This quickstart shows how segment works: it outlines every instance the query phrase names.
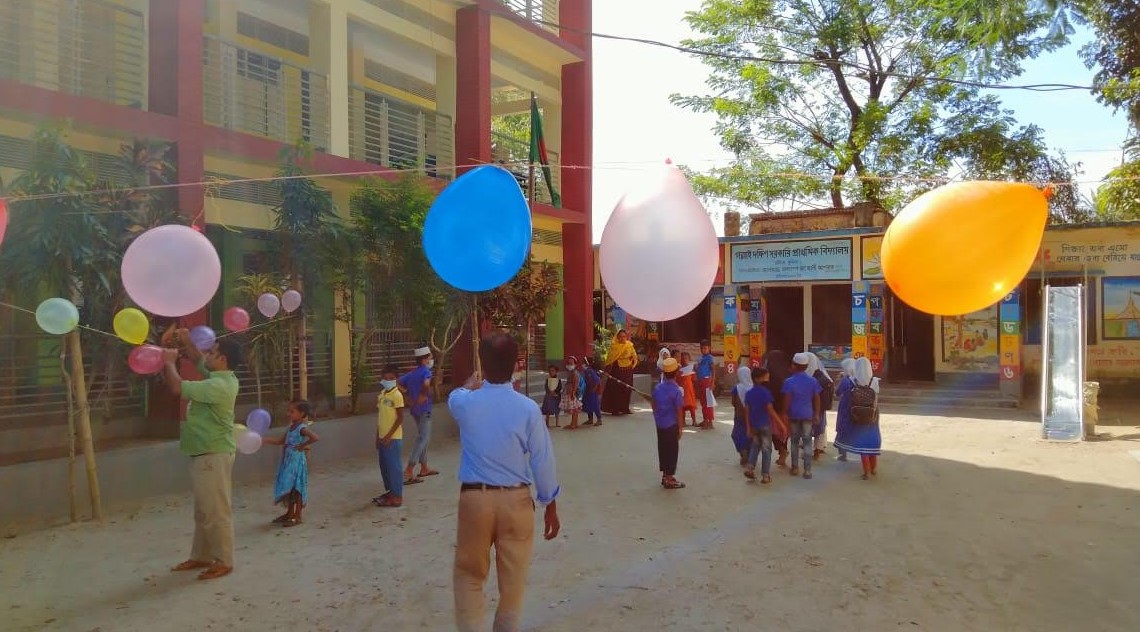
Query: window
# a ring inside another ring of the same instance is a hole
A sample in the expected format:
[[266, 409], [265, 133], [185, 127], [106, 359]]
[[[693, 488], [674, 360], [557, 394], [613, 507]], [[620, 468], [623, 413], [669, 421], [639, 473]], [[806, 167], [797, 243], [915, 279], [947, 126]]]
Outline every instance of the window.
[[236, 70], [239, 76], [275, 87], [279, 84], [281, 76], [281, 61], [242, 49], [238, 49]]
[[[1042, 321], [1044, 305], [1041, 279], [1037, 279], [1028, 279], [1021, 285], [1023, 320], [1023, 342], [1027, 345], [1041, 345]], [[1097, 301], [1096, 280], [1090, 278], [1085, 290], [1086, 314], [1085, 313], [1086, 341], [1088, 345], [1095, 345], [1097, 340], [1097, 328], [1096, 309]], [[1082, 284], [1085, 280], [1080, 277], [1055, 278], [1051, 277], [1046, 279], [1046, 283], [1055, 287], [1066, 287]]]
[[237, 16], [237, 33], [267, 43], [278, 48], [305, 56], [309, 56], [309, 38], [305, 35], [252, 16], [248, 14], [239, 12]]
[[851, 340], [852, 293], [850, 284], [842, 285], [812, 285], [811, 311], [812, 315], [812, 331], [811, 342], [818, 344], [849, 344]]

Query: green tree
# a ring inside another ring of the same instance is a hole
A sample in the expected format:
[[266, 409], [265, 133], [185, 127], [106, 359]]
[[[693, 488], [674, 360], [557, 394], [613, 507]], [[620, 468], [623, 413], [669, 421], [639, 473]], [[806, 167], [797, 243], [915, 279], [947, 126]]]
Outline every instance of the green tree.
[[367, 252], [365, 276], [380, 320], [390, 319], [402, 306], [410, 311], [413, 335], [427, 341], [436, 359], [438, 372], [442, 376], [449, 356], [463, 332], [472, 304], [470, 296], [447, 285], [432, 269], [424, 253], [422, 242], [424, 221], [437, 194], [430, 180], [422, 174], [408, 172], [393, 180], [369, 179], [353, 194], [351, 204], [352, 225]]
[[555, 303], [563, 288], [560, 274], [555, 266], [546, 261], [537, 262], [529, 258], [512, 280], [480, 297], [480, 302], [486, 315], [497, 325], [523, 330], [524, 361], [528, 371], [530, 366], [532, 331], [536, 323], [544, 319], [548, 311]]
[[712, 113], [718, 120], [715, 129], [724, 147], [735, 154], [734, 164], [692, 178], [697, 192], [763, 208], [780, 199], [828, 198], [834, 207], [842, 207], [847, 199], [873, 202], [893, 210], [940, 179], [953, 175], [986, 173], [989, 177], [1013, 177], [1018, 170], [1047, 156], [1037, 128], [1019, 127], [995, 96], [983, 94], [978, 82], [1002, 82], [1019, 74], [1021, 61], [1063, 44], [1065, 33], [1049, 29], [1054, 16], [1046, 6], [1027, 0], [993, 4], [984, 0], [920, 0], [916, 2], [857, 0], [782, 0], [752, 1], [708, 0], [686, 20], [700, 37], [687, 42], [710, 69], [709, 94], [694, 96], [673, 95], [673, 102], [694, 111]]
[[[311, 289], [318, 287], [324, 265], [321, 248], [324, 241], [330, 238], [338, 220], [335, 205], [330, 192], [305, 175], [304, 165], [311, 157], [311, 148], [304, 142], [284, 149], [279, 154], [280, 163], [274, 183], [281, 196], [281, 203], [274, 207], [274, 229], [281, 236], [280, 263], [290, 287], [304, 294], [306, 281]], [[303, 400], [308, 398], [306, 311], [302, 308], [301, 318], [296, 320], [296, 335], [299, 364], [299, 395]]]
[[1140, 3], [1135, 0], [1070, 0], [1077, 19], [1092, 27], [1098, 37], [1081, 49], [1087, 67], [1096, 70], [1093, 79], [1093, 92], [1099, 101], [1109, 107], [1126, 113], [1132, 133], [1124, 146], [1124, 158], [1121, 165], [1108, 173], [1106, 181], [1096, 193], [1097, 210], [1107, 219], [1140, 219]]

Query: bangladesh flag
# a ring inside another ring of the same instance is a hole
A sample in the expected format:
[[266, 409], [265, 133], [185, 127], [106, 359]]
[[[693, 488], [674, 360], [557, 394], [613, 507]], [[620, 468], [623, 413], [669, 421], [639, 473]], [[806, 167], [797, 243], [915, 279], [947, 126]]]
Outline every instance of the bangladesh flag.
[[554, 187], [547, 149], [543, 133], [542, 121], [536, 96], [532, 91], [531, 98], [531, 133], [529, 159], [531, 165], [537, 163], [541, 164], [543, 177], [554, 207], [561, 208], [561, 201], [560, 196]]

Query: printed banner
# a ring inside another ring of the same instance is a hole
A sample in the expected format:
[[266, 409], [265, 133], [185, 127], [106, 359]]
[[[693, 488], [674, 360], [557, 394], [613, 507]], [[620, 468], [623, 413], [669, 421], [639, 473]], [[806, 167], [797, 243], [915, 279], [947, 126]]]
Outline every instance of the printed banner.
[[867, 315], [868, 284], [864, 282], [855, 282], [852, 286], [852, 333], [851, 358], [858, 358], [867, 355], [868, 348]]
[[737, 308], [738, 298], [735, 287], [731, 284], [724, 287], [724, 365], [726, 373], [735, 374], [739, 358], [739, 348]]
[[886, 356], [884, 329], [884, 283], [870, 283], [867, 300], [869, 309], [867, 354], [875, 374], [881, 374], [883, 362]]
[[834, 239], [828, 240], [753, 243], [731, 246], [731, 273], [734, 282], [801, 281], [808, 280], [852, 280], [852, 243], [850, 239]]
[[762, 364], [762, 357], [764, 352], [763, 347], [763, 333], [749, 333], [749, 350], [750, 364], [751, 368], [759, 368]]
[[1020, 396], [1021, 386], [1020, 380], [1021, 374], [1020, 303], [1019, 290], [1014, 290], [1001, 301], [999, 308], [999, 378], [1002, 392], [1011, 395]]
[[882, 279], [883, 275], [880, 256], [883, 236], [877, 235], [875, 236], [866, 236], [862, 237], [860, 242], [861, 248], [861, 275], [863, 279]]
[[839, 345], [809, 344], [808, 351], [819, 357], [823, 365], [827, 368], [837, 370], [841, 367], [842, 360], [851, 356], [852, 350], [851, 345]]

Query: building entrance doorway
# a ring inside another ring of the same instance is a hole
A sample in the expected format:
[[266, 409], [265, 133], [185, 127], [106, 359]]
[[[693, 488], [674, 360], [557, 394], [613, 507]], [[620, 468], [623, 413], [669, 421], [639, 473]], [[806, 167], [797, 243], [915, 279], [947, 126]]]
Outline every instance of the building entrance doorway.
[[781, 350], [790, 358], [793, 354], [804, 350], [805, 331], [804, 322], [804, 287], [767, 287], [764, 291], [766, 299], [766, 326], [767, 334], [766, 351]]
[[911, 307], [890, 294], [886, 298], [889, 308], [887, 323], [889, 331], [887, 348], [888, 376], [892, 381], [935, 381], [934, 340], [934, 317]]

